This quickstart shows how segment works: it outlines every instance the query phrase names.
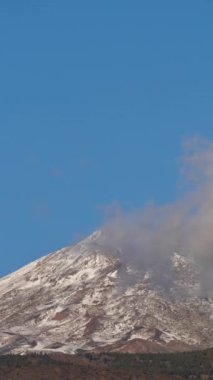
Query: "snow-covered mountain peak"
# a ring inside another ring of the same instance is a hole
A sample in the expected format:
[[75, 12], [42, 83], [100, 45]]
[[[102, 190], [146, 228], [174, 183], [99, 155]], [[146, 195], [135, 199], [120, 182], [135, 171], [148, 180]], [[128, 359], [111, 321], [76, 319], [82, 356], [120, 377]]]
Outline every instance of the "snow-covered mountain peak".
[[179, 254], [171, 255], [171, 266], [169, 276], [173, 278], [173, 286], [168, 295], [152, 281], [152, 269], [145, 271], [138, 266], [122, 262], [122, 252], [116, 249], [109, 249], [101, 244], [101, 231], [97, 231], [81, 242], [71, 247], [64, 248], [46, 256], [30, 264], [10, 275], [0, 280], [0, 353], [15, 352], [23, 352], [35, 350], [56, 350], [71, 353], [80, 348], [88, 350], [128, 350], [128, 342], [132, 342], [136, 339], [141, 351], [146, 350], [147, 344], [155, 351], [186, 349], [192, 347], [206, 347], [213, 345], [213, 335], [212, 304], [211, 300], [200, 299], [192, 292], [198, 285], [197, 274], [192, 264]]
[[81, 242], [78, 244], [84, 244], [97, 242], [99, 240], [103, 233], [101, 230], [97, 230], [95, 231], [87, 237]]

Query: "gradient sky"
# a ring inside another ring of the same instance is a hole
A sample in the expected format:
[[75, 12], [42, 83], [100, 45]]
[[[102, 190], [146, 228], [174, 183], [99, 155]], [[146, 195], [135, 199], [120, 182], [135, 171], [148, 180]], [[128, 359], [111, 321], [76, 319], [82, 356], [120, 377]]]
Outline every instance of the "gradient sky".
[[6, 274], [43, 255], [67, 245], [98, 228], [104, 218], [104, 209], [113, 204], [120, 204], [126, 210], [141, 209], [147, 201], [155, 201], [158, 205], [177, 198], [179, 177], [178, 158], [181, 153], [181, 143], [184, 138], [196, 134], [213, 139], [213, 1], [202, 0], [134, 0], [83, 1], [59, 0], [1, 0], [0, 5], [0, 171], [1, 175], [0, 206], [1, 256], [0, 275]]

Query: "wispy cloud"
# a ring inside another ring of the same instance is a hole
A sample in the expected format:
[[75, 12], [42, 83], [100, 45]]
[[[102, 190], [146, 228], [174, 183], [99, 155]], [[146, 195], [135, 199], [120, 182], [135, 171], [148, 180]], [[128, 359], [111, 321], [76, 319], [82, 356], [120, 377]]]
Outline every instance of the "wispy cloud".
[[153, 204], [148, 206], [144, 209], [133, 213], [117, 212], [110, 216], [102, 228], [103, 232], [101, 236], [101, 244], [105, 244], [109, 248], [113, 248], [120, 249], [124, 261], [132, 263], [138, 266], [145, 271], [152, 268], [156, 280], [163, 286], [171, 286], [172, 279], [169, 274], [170, 257], [173, 252], [179, 252], [180, 254], [193, 260], [200, 270], [200, 277], [202, 292], [208, 295], [213, 295], [213, 176], [213, 142], [196, 137], [188, 140], [184, 142], [184, 152], [181, 160], [182, 164], [181, 169], [188, 184], [190, 183], [189, 190], [179, 199], [173, 203], [158, 207]]

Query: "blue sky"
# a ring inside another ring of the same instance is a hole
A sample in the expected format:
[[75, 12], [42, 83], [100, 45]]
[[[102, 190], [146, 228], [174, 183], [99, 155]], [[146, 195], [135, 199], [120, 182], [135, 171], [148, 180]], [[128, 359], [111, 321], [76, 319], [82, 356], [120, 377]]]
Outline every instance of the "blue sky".
[[209, 139], [213, 138], [213, 114], [212, 110], [213, 92], [213, 1], [181, 0], [95, 1], [35, 0], [27, 1], [1, 0], [0, 7], [0, 161], [1, 185], [0, 200], [1, 258], [0, 275], [6, 274], [38, 257], [69, 244], [97, 228], [104, 219], [103, 207], [118, 203], [128, 211], [142, 208], [150, 200], [162, 205], [178, 197], [179, 166], [178, 159], [181, 153], [181, 142], [188, 136], [199, 134]]

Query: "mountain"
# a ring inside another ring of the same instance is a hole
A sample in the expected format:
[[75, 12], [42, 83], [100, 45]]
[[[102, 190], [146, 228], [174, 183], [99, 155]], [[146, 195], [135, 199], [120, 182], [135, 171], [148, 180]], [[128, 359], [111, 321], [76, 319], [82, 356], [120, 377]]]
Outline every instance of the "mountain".
[[199, 297], [197, 290], [199, 286], [199, 275], [192, 262], [176, 253], [171, 254], [169, 271], [169, 275], [173, 280], [168, 289], [158, 284], [154, 279], [152, 268], [148, 271], [122, 261], [122, 253], [119, 249], [113, 250], [101, 244], [101, 231], [97, 231], [81, 242], [71, 247], [64, 248], [40, 259], [5, 277], [0, 280], [0, 354], [33, 352], [38, 351], [73, 353], [83, 350], [132, 352], [162, 352], [188, 350], [211, 347], [213, 343], [213, 300]]

